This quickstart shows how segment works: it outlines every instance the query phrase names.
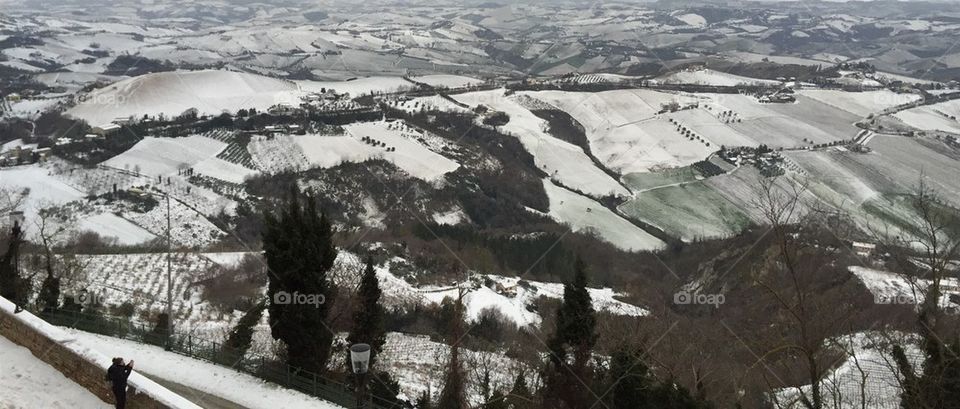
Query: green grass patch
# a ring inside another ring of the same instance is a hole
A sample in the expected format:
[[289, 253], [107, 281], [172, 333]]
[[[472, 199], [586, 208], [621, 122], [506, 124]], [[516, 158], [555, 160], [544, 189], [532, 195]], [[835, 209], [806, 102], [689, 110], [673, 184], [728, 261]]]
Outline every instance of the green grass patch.
[[751, 225], [751, 221], [747, 215], [736, 206], [710, 187], [700, 181], [683, 185], [666, 187], [639, 193], [637, 197], [622, 205], [619, 209], [627, 215], [655, 225], [663, 229], [669, 234], [689, 240], [701, 237], [721, 237], [737, 233]]
[[680, 168], [667, 170], [656, 172], [630, 173], [623, 176], [623, 181], [626, 186], [632, 190], [637, 191], [644, 190], [681, 183], [695, 182], [700, 174], [696, 170], [689, 166]]

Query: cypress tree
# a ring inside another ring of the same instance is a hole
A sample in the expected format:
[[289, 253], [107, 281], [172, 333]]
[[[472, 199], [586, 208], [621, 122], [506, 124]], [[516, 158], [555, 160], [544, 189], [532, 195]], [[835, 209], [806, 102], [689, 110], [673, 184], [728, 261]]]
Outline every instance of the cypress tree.
[[374, 364], [376, 355], [381, 351], [385, 341], [385, 333], [383, 319], [384, 312], [380, 300], [382, 293], [373, 264], [372, 258], [367, 257], [366, 266], [358, 290], [358, 304], [354, 312], [352, 328], [347, 339], [350, 344], [359, 343], [366, 343], [371, 346], [370, 361], [371, 368]]
[[462, 290], [456, 301], [455, 308], [456, 313], [451, 323], [451, 338], [452, 342], [449, 359], [445, 376], [445, 383], [438, 400], [433, 407], [436, 409], [464, 409], [468, 408], [466, 401], [466, 378], [460, 358], [459, 344], [461, 340], [463, 315], [462, 300], [463, 294]]
[[512, 388], [506, 399], [509, 406], [515, 409], [526, 409], [534, 407], [533, 396], [527, 384], [525, 373], [522, 369], [516, 377]]
[[[286, 207], [276, 215], [266, 213], [263, 245], [269, 271], [268, 278], [269, 314], [272, 337], [286, 344], [288, 364], [315, 373], [324, 372], [330, 353], [330, 349], [334, 335], [326, 322], [331, 293], [326, 274], [334, 263], [337, 252], [332, 242], [332, 231], [328, 219], [318, 211], [315, 198], [307, 198], [305, 205], [301, 203], [299, 192], [294, 187]], [[300, 302], [311, 299], [316, 302], [310, 303]]]
[[[578, 257], [575, 264], [573, 281], [564, 285], [564, 294], [562, 303], [557, 313], [555, 333], [548, 342], [551, 363], [544, 374], [545, 387], [543, 393], [543, 400], [547, 406], [577, 409], [590, 407], [592, 402], [590, 389], [585, 383], [592, 379], [589, 366], [590, 357], [597, 338], [595, 333], [596, 321], [591, 298], [587, 289], [587, 277], [584, 262]], [[572, 363], [567, 357], [572, 354]]]
[[15, 225], [12, 229], [7, 251], [0, 261], [0, 295], [19, 306], [25, 306], [29, 284], [26, 279], [20, 277], [17, 264], [20, 243], [22, 238], [22, 231], [19, 225]]

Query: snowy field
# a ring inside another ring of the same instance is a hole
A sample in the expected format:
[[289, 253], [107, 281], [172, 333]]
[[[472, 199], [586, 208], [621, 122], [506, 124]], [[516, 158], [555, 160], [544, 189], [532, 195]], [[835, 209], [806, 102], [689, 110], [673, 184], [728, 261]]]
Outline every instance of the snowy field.
[[[762, 103], [752, 96], [737, 94], [706, 94], [714, 101], [708, 105], [713, 113], [730, 111], [737, 121], [728, 123], [730, 127], [738, 133], [752, 139], [756, 145], [765, 144], [772, 147], [801, 147], [853, 138], [858, 130], [853, 125], [857, 118], [849, 114], [834, 119], [836, 109], [817, 102], [804, 103], [803, 99], [788, 104]], [[824, 124], [817, 118], [822, 115], [828, 115], [829, 120]], [[837, 128], [850, 130], [845, 132], [838, 132]]]
[[429, 75], [414, 77], [410, 77], [414, 81], [424, 83], [436, 87], [458, 88], [482, 84], [484, 82], [478, 79], [464, 76], [454, 75], [447, 75], [438, 74], [434, 75]]
[[85, 96], [83, 101], [68, 110], [67, 114], [83, 119], [93, 125], [104, 124], [118, 118], [164, 115], [168, 117], [178, 116], [189, 109], [196, 108], [200, 114], [217, 115], [224, 111], [234, 112], [244, 108], [254, 108], [263, 111], [278, 103], [299, 101], [298, 85], [293, 82], [251, 74], [226, 71], [206, 70], [202, 71], [181, 71], [152, 73], [120, 81], [104, 88], [95, 90]]
[[[228, 144], [215, 140], [196, 135], [188, 137], [169, 138], [146, 137], [128, 150], [102, 163], [110, 167], [132, 171], [152, 177], [174, 175], [179, 171], [209, 160], [215, 160], [216, 155], [225, 149]], [[206, 170], [217, 169], [214, 163], [208, 162], [206, 166]]]
[[[190, 247], [200, 247], [211, 244], [226, 234], [208, 220], [204, 215], [189, 207], [177, 200], [171, 200], [170, 212], [171, 222], [171, 237], [174, 244]], [[126, 212], [122, 216], [158, 236], [165, 235], [167, 228], [167, 211], [166, 202], [161, 199], [163, 204], [156, 206], [146, 213]], [[212, 211], [211, 215], [217, 213]]]
[[0, 335], [0, 407], [7, 409], [32, 409], [36, 408], [53, 409], [71, 409], [75, 408], [104, 409], [114, 407], [102, 401], [89, 391], [66, 377], [55, 368], [40, 360], [28, 349], [18, 345]]
[[418, 140], [423, 135], [389, 122], [371, 122], [346, 125], [347, 135], [278, 135], [271, 138], [259, 137], [253, 139], [248, 147], [255, 164], [269, 173], [274, 173], [289, 169], [302, 170], [315, 167], [327, 168], [346, 162], [362, 162], [369, 159], [381, 159], [391, 162], [412, 176], [428, 181], [435, 181], [441, 179], [443, 175], [458, 168], [459, 164], [452, 160], [432, 151], [423, 143]]
[[[861, 332], [838, 337], [827, 341], [830, 347], [843, 354], [844, 359], [828, 372], [821, 381], [821, 395], [825, 404], [829, 402], [829, 407], [837, 409], [900, 409], [900, 386], [899, 373], [890, 350], [892, 343], [904, 344], [907, 357], [915, 367], [921, 363], [921, 351], [912, 341], [910, 335], [896, 334], [888, 336], [878, 332]], [[788, 409], [799, 409], [805, 407], [799, 400], [799, 393], [796, 388], [786, 388], [775, 392], [783, 408]], [[802, 393], [810, 397], [811, 391], [810, 385], [801, 386]]]
[[389, 93], [412, 89], [416, 86], [401, 77], [374, 76], [361, 78], [345, 81], [295, 81], [303, 92], [320, 92], [324, 90], [333, 90], [339, 94], [347, 93], [351, 98], [369, 94], [384, 93]]
[[619, 207], [623, 213], [658, 227], [670, 234], [686, 241], [691, 241], [697, 238], [725, 237], [740, 232], [751, 224], [751, 219], [736, 204], [732, 203], [702, 180], [680, 185], [663, 187], [642, 192], [632, 199]]
[[889, 90], [884, 90], [860, 92], [849, 92], [837, 90], [799, 90], [799, 94], [819, 101], [862, 117], [877, 113], [885, 109], [919, 100], [921, 95], [913, 94], [899, 94]]
[[537, 166], [549, 175], [551, 179], [592, 196], [617, 195], [628, 195], [629, 191], [616, 180], [598, 168], [580, 147], [558, 139], [547, 133], [546, 122], [533, 114], [519, 102], [516, 96], [506, 97], [502, 89], [459, 94], [453, 97], [459, 101], [471, 106], [484, 105], [494, 110], [509, 113], [510, 121], [499, 129], [516, 137], [533, 156]]
[[692, 141], [680, 134], [675, 127], [656, 113], [662, 109], [662, 105], [672, 102], [691, 102], [695, 99], [673, 94], [646, 90], [617, 90], [595, 93], [582, 93], [555, 91], [540, 92], [527, 94], [534, 98], [541, 100], [568, 113], [584, 127], [592, 152], [604, 165], [621, 173], [631, 173], [685, 166], [703, 159], [715, 150], [719, 149], [719, 145], [710, 147], [699, 141]]
[[953, 100], [932, 105], [921, 106], [898, 112], [894, 116], [898, 118], [908, 125], [918, 129], [931, 131], [936, 130], [958, 134], [960, 134], [960, 123], [957, 119], [960, 115], [960, 100]]
[[130, 245], [137, 244], [149, 241], [157, 237], [150, 232], [136, 225], [125, 219], [110, 213], [103, 213], [83, 218], [78, 222], [77, 231], [93, 231], [106, 238], [115, 238], [120, 245]]
[[622, 249], [629, 250], [651, 250], [663, 247], [663, 242], [606, 208], [594, 200], [558, 186], [545, 180], [544, 187], [550, 201], [549, 215], [561, 222], [569, 225], [573, 230], [583, 232], [590, 232]]
[[709, 69], [700, 69], [698, 70], [685, 70], [669, 74], [650, 81], [654, 83], [673, 84], [713, 85], [714, 86], [742, 86], [746, 85], [767, 86], [781, 85], [781, 82], [777, 81], [752, 78], [729, 74]]
[[418, 112], [421, 110], [430, 111], [435, 110], [451, 112], [469, 112], [469, 110], [437, 95], [429, 95], [431, 96], [417, 97], [401, 101], [387, 99], [386, 103], [392, 107], [410, 112]]
[[62, 204], [82, 198], [84, 194], [50, 174], [48, 170], [35, 165], [0, 168], [0, 189], [14, 194], [26, 192], [25, 200], [21, 204], [21, 208], [24, 212], [27, 220], [37, 220], [37, 213], [42, 209], [49, 206]]
[[[932, 281], [925, 279], [918, 279], [912, 284], [904, 275], [858, 266], [851, 266], [847, 268], [860, 280], [873, 296], [876, 304], [898, 304], [919, 305], [923, 303], [925, 298], [925, 293]], [[946, 278], [941, 281], [942, 291], [938, 304], [945, 309], [956, 309], [959, 305], [951, 301], [951, 297], [960, 296], [960, 280], [953, 278]]]
[[0, 111], [0, 116], [13, 117], [29, 119], [36, 119], [40, 114], [53, 108], [67, 99], [65, 98], [51, 98], [47, 99], [25, 99], [20, 101], [14, 102], [10, 104], [10, 109], [5, 111]]

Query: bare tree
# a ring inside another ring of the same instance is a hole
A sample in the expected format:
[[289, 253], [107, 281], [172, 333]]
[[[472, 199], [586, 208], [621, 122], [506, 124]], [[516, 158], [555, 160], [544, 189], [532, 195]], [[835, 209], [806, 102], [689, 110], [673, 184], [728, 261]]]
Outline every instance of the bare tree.
[[[758, 270], [754, 272], [754, 282], [770, 296], [776, 309], [770, 319], [773, 330], [769, 339], [775, 340], [757, 360], [772, 372], [774, 368], [781, 369], [779, 373], [794, 374], [797, 368], [802, 368], [797, 375], [809, 385], [809, 392], [796, 385], [796, 402], [808, 409], [823, 409], [825, 405], [823, 379], [841, 358], [827, 341], [832, 336], [845, 330], [855, 308], [843, 292], [842, 279], [849, 276], [840, 262], [839, 249], [817, 245], [816, 240], [820, 222], [812, 210], [813, 205], [803, 202], [808, 188], [806, 182], [760, 177], [755, 186], [756, 190], [753, 204], [763, 217], [770, 230], [772, 245], [764, 252]], [[777, 382], [785, 383], [773, 372]]]

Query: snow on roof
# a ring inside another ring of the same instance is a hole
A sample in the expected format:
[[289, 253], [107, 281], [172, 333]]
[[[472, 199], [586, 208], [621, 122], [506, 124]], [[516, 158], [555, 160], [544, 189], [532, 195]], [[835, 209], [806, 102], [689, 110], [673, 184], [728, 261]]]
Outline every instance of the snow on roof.
[[[28, 312], [24, 311], [14, 314], [15, 305], [5, 298], [0, 297], [0, 309], [25, 325], [35, 330], [40, 334], [72, 351], [82, 358], [100, 367], [106, 372], [111, 363], [111, 357], [96, 351], [84, 344], [77, 341], [76, 337]], [[130, 376], [128, 380], [129, 385], [139, 393], [145, 393], [162, 404], [174, 409], [201, 409], [201, 407], [174, 393], [162, 386], [134, 371]]]

